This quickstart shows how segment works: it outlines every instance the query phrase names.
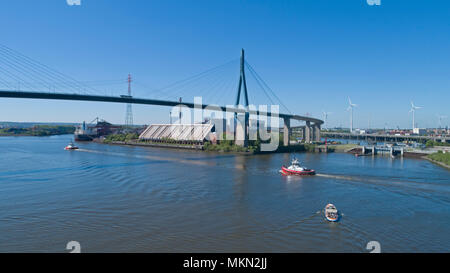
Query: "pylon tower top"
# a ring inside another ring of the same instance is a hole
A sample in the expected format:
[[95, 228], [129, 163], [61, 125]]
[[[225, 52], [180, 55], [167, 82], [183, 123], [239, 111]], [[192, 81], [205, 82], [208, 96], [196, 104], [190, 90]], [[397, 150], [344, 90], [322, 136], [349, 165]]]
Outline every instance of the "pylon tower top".
[[238, 90], [235, 106], [236, 105], [237, 107], [240, 103], [241, 90], [243, 89], [244, 95], [245, 105], [243, 106], [248, 107], [249, 104], [248, 97], [247, 87], [245, 75], [245, 53], [243, 48], [241, 51], [240, 74], [239, 81]]

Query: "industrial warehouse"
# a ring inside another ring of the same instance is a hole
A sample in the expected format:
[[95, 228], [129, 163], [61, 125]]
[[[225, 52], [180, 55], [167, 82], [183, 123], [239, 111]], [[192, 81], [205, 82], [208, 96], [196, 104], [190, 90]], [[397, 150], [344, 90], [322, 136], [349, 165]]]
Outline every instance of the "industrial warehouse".
[[162, 142], [166, 142], [170, 140], [182, 143], [189, 144], [202, 144], [206, 141], [214, 141], [217, 139], [216, 134], [214, 131], [214, 124], [156, 124], [148, 126], [140, 135], [138, 139], [145, 141]]

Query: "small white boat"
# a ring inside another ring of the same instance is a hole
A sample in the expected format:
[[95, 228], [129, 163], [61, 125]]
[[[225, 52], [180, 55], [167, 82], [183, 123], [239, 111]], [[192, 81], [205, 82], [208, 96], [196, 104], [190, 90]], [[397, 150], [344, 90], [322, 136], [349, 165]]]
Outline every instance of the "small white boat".
[[332, 204], [327, 204], [329, 205], [326, 205], [324, 213], [327, 220], [331, 222], [337, 222], [339, 219], [339, 213], [336, 207]]
[[71, 142], [72, 143], [68, 143], [70, 144], [68, 145], [63, 149], [68, 150], [75, 150], [80, 149]]

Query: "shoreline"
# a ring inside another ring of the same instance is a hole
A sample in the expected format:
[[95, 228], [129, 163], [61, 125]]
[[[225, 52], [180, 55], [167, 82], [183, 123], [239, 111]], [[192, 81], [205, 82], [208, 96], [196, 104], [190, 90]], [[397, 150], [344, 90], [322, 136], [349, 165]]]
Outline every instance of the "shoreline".
[[[126, 146], [149, 147], [159, 148], [178, 149], [196, 151], [201, 151], [210, 153], [221, 154], [250, 155], [259, 155], [279, 153], [294, 153], [298, 152], [315, 153], [340, 153], [355, 154], [357, 150], [361, 147], [357, 145], [350, 145], [346, 144], [340, 145], [329, 145], [326, 151], [324, 145], [306, 144], [284, 146], [280, 146], [276, 151], [256, 152], [251, 152], [223, 151], [205, 150], [204, 145], [186, 144], [149, 143], [142, 143], [135, 141], [117, 141], [105, 142], [97, 138], [91, 142], [102, 144]], [[442, 167], [450, 171], [450, 166], [444, 163], [430, 158], [424, 153], [416, 153], [404, 152], [404, 158], [412, 158], [426, 160]], [[46, 137], [70, 135], [70, 134], [33, 135], [20, 134], [20, 135], [15, 134], [7, 135], [1, 134], [0, 138], [5, 137], [39, 137], [41, 138]]]
[[0, 134], [0, 137], [44, 137], [57, 136], [72, 135], [70, 134], [63, 133], [61, 134], [57, 134], [41, 135], [37, 135], [21, 134], [12, 134], [10, 135]]
[[204, 145], [188, 145], [172, 144], [168, 144], [160, 143], [162, 144], [150, 143], [138, 143], [140, 142], [114, 141], [108, 142], [96, 141], [94, 140], [93, 142], [101, 144], [114, 145], [132, 146], [145, 147], [155, 147], [164, 148], [179, 149], [196, 150], [200, 150], [204, 151], [203, 146]]
[[450, 165], [448, 165], [444, 163], [430, 158], [426, 156], [423, 156], [422, 158], [427, 160], [435, 164], [445, 168], [449, 170], [450, 170]]
[[[358, 149], [362, 149], [358, 146], [349, 147], [348, 143], [339, 148], [339, 145], [329, 146], [327, 149], [321, 145], [313, 145], [305, 144], [286, 146], [281, 146], [275, 151], [267, 151], [263, 152], [259, 151], [255, 152], [248, 151], [244, 152], [230, 151], [223, 151], [205, 150], [203, 145], [176, 144], [158, 143], [141, 143], [134, 141], [118, 141], [104, 142], [98, 139], [94, 139], [94, 143], [113, 145], [147, 147], [164, 148], [175, 149], [190, 150], [201, 151], [210, 153], [223, 154], [252, 155], [259, 155], [279, 153], [294, 153], [298, 152], [315, 153], [333, 153], [356, 154]], [[425, 153], [416, 153], [404, 152], [404, 158], [425, 159], [446, 168], [450, 169], [450, 166], [427, 157]]]
[[[203, 145], [174, 144], [158, 143], [141, 143], [134, 141], [118, 141], [104, 142], [95, 138], [94, 141], [95, 143], [111, 145], [133, 146], [142, 147], [148, 147], [163, 148], [176, 149], [193, 150], [206, 152], [210, 153], [227, 154], [252, 155], [257, 155], [279, 153], [306, 152], [309, 152], [307, 148], [303, 145], [299, 145], [284, 147], [286, 146], [281, 146], [275, 151], [260, 151], [254, 152], [248, 151], [244, 152], [232, 151], [223, 151], [205, 150]], [[322, 151], [312, 151], [315, 153], [319, 153]]]

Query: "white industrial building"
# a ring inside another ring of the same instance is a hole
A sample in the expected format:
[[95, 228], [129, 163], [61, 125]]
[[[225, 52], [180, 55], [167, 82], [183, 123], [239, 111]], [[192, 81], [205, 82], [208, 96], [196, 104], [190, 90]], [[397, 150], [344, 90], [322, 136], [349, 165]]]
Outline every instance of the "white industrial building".
[[413, 128], [413, 134], [418, 135], [425, 135], [426, 133], [426, 129], [418, 128]]
[[153, 141], [159, 141], [163, 142], [168, 141], [173, 141], [187, 143], [203, 143], [208, 140], [212, 138], [216, 138], [215, 133], [213, 133], [214, 124], [155, 124], [147, 127], [145, 131], [140, 134], [139, 138], [140, 140]]

